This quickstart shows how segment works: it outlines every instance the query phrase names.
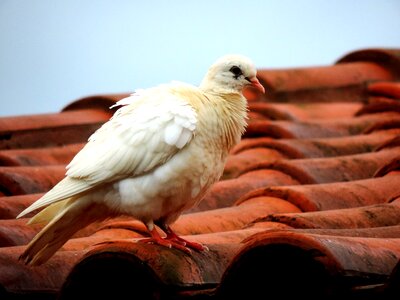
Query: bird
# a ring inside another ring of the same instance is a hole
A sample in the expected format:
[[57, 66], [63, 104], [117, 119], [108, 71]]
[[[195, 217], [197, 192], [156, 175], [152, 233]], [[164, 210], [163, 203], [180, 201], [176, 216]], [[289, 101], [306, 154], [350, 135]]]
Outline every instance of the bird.
[[42, 223], [46, 224], [25, 248], [19, 259], [26, 264], [36, 266], [46, 262], [79, 230], [90, 224], [118, 216], [129, 216], [144, 223], [150, 236], [141, 241], [189, 252], [206, 250], [206, 246], [182, 238], [172, 230], [171, 226], [183, 212], [198, 204], [210, 188], [222, 175], [225, 163], [230, 151], [240, 140], [247, 126], [247, 101], [242, 92], [249, 85], [265, 94], [265, 89], [258, 79], [255, 65], [248, 57], [238, 54], [228, 54], [217, 59], [208, 70], [200, 85], [196, 86], [187, 83], [175, 81], [137, 90], [111, 107], [118, 108], [112, 117], [91, 135], [83, 148], [77, 153], [66, 167], [65, 177], [50, 190], [19, 214], [17, 219], [34, 211], [40, 211], [29, 220], [28, 224]]

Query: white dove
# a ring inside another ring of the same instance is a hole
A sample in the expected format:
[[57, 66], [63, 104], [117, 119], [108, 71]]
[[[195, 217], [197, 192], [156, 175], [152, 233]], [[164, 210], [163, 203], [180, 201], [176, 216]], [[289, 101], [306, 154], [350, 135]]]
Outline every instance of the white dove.
[[[104, 124], [90, 137], [87, 144], [73, 159], [67, 167], [66, 177], [42, 197], [21, 213], [18, 218], [40, 208], [47, 207], [33, 217], [28, 223], [49, 222], [34, 238], [20, 257], [26, 264], [38, 265], [47, 261], [75, 232], [93, 222], [120, 215], [128, 215], [143, 222], [152, 236], [146, 241], [191, 252], [189, 248], [200, 250], [206, 249], [203, 245], [185, 240], [174, 233], [170, 226], [184, 210], [189, 209], [201, 200], [212, 184], [221, 177], [229, 150], [239, 141], [246, 127], [247, 109], [247, 102], [241, 91], [247, 86], [252, 86], [264, 93], [264, 89], [256, 77], [256, 68], [248, 58], [240, 55], [228, 55], [219, 59], [211, 66], [199, 87], [183, 83], [175, 82], [139, 91], [115, 104], [121, 106], [110, 120]], [[155, 224], [167, 234], [163, 238], [158, 232]]]

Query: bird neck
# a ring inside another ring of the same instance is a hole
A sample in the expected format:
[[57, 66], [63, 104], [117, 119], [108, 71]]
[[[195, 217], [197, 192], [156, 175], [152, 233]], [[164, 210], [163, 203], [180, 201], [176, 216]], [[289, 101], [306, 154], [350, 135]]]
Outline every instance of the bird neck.
[[215, 141], [219, 140], [228, 151], [239, 142], [241, 137], [245, 130], [247, 123], [246, 124], [247, 114], [247, 102], [243, 95], [239, 93], [229, 93], [225, 94], [205, 93], [206, 97], [210, 99], [214, 99], [211, 106], [213, 111], [206, 115], [206, 118], [211, 118], [214, 116], [215, 123], [208, 123], [214, 128], [209, 128], [209, 132], [216, 132]]

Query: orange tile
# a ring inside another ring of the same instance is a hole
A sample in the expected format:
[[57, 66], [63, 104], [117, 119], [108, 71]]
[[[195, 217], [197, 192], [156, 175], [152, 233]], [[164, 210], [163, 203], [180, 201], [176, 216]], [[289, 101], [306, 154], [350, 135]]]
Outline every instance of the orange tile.
[[[15, 219], [18, 215], [22, 211], [29, 206], [43, 195], [43, 192], [38, 194], [32, 194], [13, 196], [6, 196], [0, 197], [0, 219]], [[27, 217], [30, 217], [34, 215], [34, 213], [30, 213]]]
[[80, 151], [84, 144], [71, 144], [58, 147], [37, 148], [2, 150], [0, 150], [0, 166], [28, 166], [49, 165], [68, 164], [76, 154], [79, 150]]
[[400, 83], [398, 82], [389, 81], [387, 82], [375, 82], [368, 84], [367, 88], [369, 93], [374, 96], [387, 97], [387, 98], [400, 99]]
[[44, 166], [14, 167], [0, 167], [0, 189], [4, 194], [9, 196], [14, 195], [41, 193], [45, 192], [49, 190], [65, 176], [65, 167], [57, 165], [55, 166]]
[[[344, 209], [337, 209], [321, 211], [297, 213], [276, 214], [272, 214], [261, 219], [258, 221], [275, 222], [279, 222], [294, 228], [321, 229], [348, 229], [369, 228], [400, 225], [400, 203], [381, 203], [383, 204], [369, 205]], [[399, 235], [394, 237], [400, 237], [400, 233]]]
[[74, 111], [57, 114], [35, 115], [8, 117], [0, 118], [0, 149], [38, 148], [64, 145], [66, 144], [86, 142], [88, 137], [107, 120], [111, 117], [111, 112], [107, 113], [100, 110], [81, 110], [79, 111]]
[[345, 295], [355, 297], [359, 287], [383, 284], [396, 265], [400, 257], [400, 244], [398, 238], [372, 238], [322, 235], [296, 232], [288, 230], [280, 230], [256, 234], [247, 240], [246, 244], [236, 256], [224, 274], [218, 293], [223, 298], [230, 298], [234, 295], [241, 297], [246, 295], [251, 298], [265, 291], [267, 285], [268, 293], [275, 294], [279, 293], [280, 297], [299, 296], [307, 296], [314, 299], [335, 298]]
[[200, 205], [186, 212], [171, 226], [188, 240], [206, 244], [210, 250], [190, 254], [160, 246], [141, 243], [137, 240], [148, 235], [143, 224], [128, 217], [119, 217], [91, 225], [78, 232], [44, 265], [33, 268], [25, 266], [18, 258], [25, 246], [43, 225], [27, 226], [27, 219], [15, 220], [16, 215], [38, 198], [64, 176], [65, 166], [86, 141], [90, 134], [110, 118], [114, 111], [108, 107], [129, 94], [96, 95], [79, 99], [66, 106], [61, 113], [0, 118], [0, 298], [17, 297], [65, 299], [107, 297], [120, 298], [130, 295], [137, 298], [162, 299], [225, 299], [232, 298], [255, 299], [262, 295], [278, 294], [282, 297], [379, 299], [395, 292], [399, 297], [400, 221], [399, 217], [400, 177], [400, 118], [399, 109], [400, 49], [367, 49], [346, 54], [336, 65], [282, 70], [259, 70], [260, 80], [268, 92], [265, 96], [249, 88], [245, 94], [249, 101], [249, 125], [243, 139], [229, 155], [223, 176], [212, 188]]
[[250, 120], [246, 131], [244, 137], [249, 138], [260, 137], [262, 136], [275, 138], [279, 139], [284, 138], [288, 139], [321, 138], [329, 138], [354, 135], [373, 132], [375, 130], [393, 128], [399, 128], [400, 119], [400, 115], [394, 112], [386, 112], [360, 116], [356, 118], [344, 118], [337, 120], [317, 120], [297, 122], [289, 121], [274, 121]]
[[286, 174], [280, 171], [264, 169], [266, 170], [254, 170], [235, 179], [222, 180], [213, 185], [208, 193], [202, 201], [195, 207], [190, 210], [193, 211], [201, 211], [229, 206], [248, 192], [255, 189], [268, 186], [274, 186], [295, 185], [300, 183], [289, 174]]
[[382, 177], [346, 182], [340, 182], [321, 184], [315, 184], [292, 186], [281, 186], [262, 188], [248, 193], [238, 200], [239, 203], [251, 198], [263, 196], [277, 197], [289, 201], [298, 207], [303, 211], [311, 211], [337, 209], [363, 206], [388, 202], [392, 200], [400, 194], [400, 186], [397, 184], [400, 177], [400, 172], [397, 171]]
[[[329, 157], [346, 155], [369, 152], [373, 151], [380, 146], [391, 141], [400, 134], [400, 129], [396, 129], [377, 131], [370, 134], [364, 134], [333, 138], [296, 139], [276, 139], [265, 137], [243, 139], [232, 151], [232, 156], [228, 157], [228, 161], [236, 159], [237, 155], [253, 149], [268, 151], [269, 149], [273, 153], [271, 160], [284, 157], [294, 159], [300, 158]], [[262, 159], [267, 160], [269, 156], [265, 155]]]

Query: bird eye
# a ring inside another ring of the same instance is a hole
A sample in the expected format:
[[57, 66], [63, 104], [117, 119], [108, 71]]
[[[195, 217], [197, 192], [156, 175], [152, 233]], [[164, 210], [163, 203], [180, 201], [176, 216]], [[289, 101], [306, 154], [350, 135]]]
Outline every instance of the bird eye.
[[231, 72], [234, 74], [234, 78], [237, 79], [238, 79], [239, 76], [243, 75], [243, 74], [242, 70], [238, 67], [236, 66], [232, 66], [230, 69], [230, 73]]

